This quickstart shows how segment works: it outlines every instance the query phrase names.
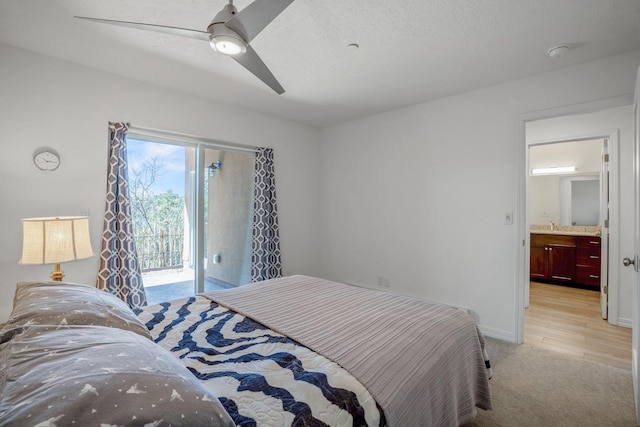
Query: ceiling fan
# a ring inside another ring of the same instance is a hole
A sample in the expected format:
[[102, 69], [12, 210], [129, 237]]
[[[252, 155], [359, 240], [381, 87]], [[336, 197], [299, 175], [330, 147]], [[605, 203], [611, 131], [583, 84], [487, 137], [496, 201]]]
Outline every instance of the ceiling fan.
[[79, 16], [74, 17], [84, 20], [157, 32], [208, 41], [214, 50], [229, 56], [261, 80], [278, 94], [285, 93], [283, 88], [249, 43], [272, 21], [287, 7], [291, 4], [294, 0], [256, 0], [239, 12], [233, 4], [233, 0], [229, 0], [228, 4], [219, 12], [215, 16], [205, 31], [161, 25], [94, 18]]

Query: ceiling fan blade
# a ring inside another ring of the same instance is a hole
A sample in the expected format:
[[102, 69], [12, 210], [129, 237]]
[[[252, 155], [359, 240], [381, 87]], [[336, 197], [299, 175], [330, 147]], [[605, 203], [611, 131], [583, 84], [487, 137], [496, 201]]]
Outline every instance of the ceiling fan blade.
[[182, 28], [176, 27], [150, 24], [133, 22], [122, 21], [94, 18], [78, 16], [73, 16], [76, 18], [89, 21], [126, 27], [156, 32], [178, 36], [186, 37], [199, 40], [209, 41], [209, 34], [208, 32]]
[[256, 36], [284, 10], [295, 0], [256, 0], [239, 12], [224, 25], [237, 32], [244, 37], [247, 43], [251, 41]]
[[246, 45], [246, 53], [236, 56], [229, 56], [244, 67], [280, 95], [285, 92], [285, 91], [255, 51], [250, 45]]

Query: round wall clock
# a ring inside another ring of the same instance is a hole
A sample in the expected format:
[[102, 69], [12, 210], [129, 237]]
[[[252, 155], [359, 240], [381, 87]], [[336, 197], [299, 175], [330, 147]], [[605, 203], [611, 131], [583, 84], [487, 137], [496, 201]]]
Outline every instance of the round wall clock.
[[33, 159], [35, 166], [44, 171], [51, 171], [55, 170], [59, 167], [60, 163], [60, 157], [58, 153], [54, 150], [50, 148], [46, 148], [44, 149], [38, 150], [33, 154]]

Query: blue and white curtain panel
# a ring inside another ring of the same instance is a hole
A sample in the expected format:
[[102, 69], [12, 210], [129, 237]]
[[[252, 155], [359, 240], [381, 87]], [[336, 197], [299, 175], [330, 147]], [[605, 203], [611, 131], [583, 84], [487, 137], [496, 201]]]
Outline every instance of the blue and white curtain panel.
[[147, 303], [135, 246], [131, 214], [128, 179], [126, 136], [129, 127], [128, 123], [113, 123], [109, 122], [109, 155], [107, 181], [106, 203], [97, 287], [107, 291], [117, 296], [124, 301], [132, 308], [144, 307]]
[[273, 150], [269, 148], [259, 148], [256, 153], [254, 187], [254, 218], [252, 247], [251, 282], [266, 280], [282, 276], [282, 269], [277, 208], [276, 201], [276, 192], [274, 172], [274, 159]]

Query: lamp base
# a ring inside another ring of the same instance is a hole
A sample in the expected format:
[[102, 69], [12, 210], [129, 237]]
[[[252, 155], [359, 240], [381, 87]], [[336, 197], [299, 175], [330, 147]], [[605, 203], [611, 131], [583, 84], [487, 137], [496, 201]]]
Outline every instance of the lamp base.
[[64, 272], [60, 270], [60, 265], [61, 264], [58, 263], [54, 264], [54, 269], [51, 273], [50, 278], [54, 281], [61, 281], [64, 276]]

